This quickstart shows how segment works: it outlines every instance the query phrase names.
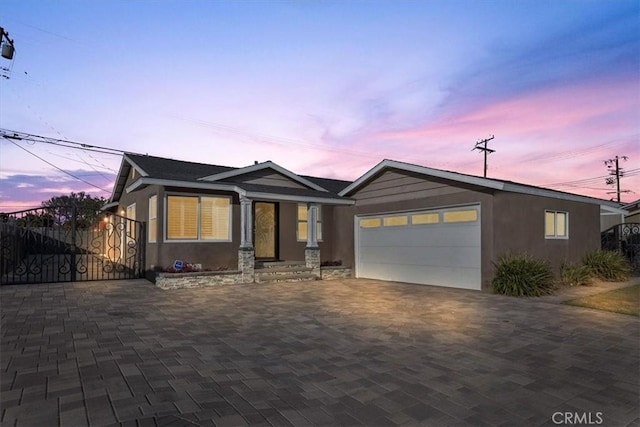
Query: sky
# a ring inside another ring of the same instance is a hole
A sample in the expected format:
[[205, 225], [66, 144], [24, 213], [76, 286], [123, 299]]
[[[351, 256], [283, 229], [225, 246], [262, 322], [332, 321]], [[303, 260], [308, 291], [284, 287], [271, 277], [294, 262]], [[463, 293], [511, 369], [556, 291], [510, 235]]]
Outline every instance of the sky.
[[[616, 196], [604, 181], [609, 172], [603, 161], [623, 155], [622, 202], [640, 199], [640, 2], [633, 0], [483, 0], [353, 0], [333, 1], [93, 0], [1, 0], [0, 23], [15, 44], [14, 60], [0, 59], [0, 128], [126, 151], [197, 162], [239, 167], [270, 160], [298, 174], [354, 180], [385, 158], [481, 176], [484, 156], [473, 148], [478, 140], [495, 136], [489, 143], [488, 176], [606, 199]], [[0, 138], [0, 211], [9, 212], [37, 206], [51, 197], [80, 191], [109, 198], [122, 156]]]

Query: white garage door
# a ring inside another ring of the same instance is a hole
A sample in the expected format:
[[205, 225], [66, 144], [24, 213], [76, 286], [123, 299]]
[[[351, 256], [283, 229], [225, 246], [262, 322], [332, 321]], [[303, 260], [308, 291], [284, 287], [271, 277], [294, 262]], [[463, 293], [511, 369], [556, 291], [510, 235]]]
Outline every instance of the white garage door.
[[357, 277], [471, 289], [481, 289], [481, 246], [480, 205], [415, 212], [406, 212], [372, 216], [361, 216], [356, 218], [356, 273]]

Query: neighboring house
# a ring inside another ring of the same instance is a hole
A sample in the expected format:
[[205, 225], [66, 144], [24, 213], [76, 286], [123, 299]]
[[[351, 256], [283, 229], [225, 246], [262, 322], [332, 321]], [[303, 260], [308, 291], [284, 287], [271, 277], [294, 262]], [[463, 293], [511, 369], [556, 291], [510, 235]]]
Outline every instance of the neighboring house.
[[361, 277], [473, 289], [489, 289], [496, 260], [506, 252], [526, 253], [549, 260], [556, 271], [563, 261], [577, 261], [587, 252], [600, 248], [600, 217], [602, 212], [625, 213], [616, 204], [598, 199], [505, 181], [483, 178], [388, 160], [382, 162], [353, 182], [298, 175], [271, 162], [257, 163], [242, 169], [186, 162], [142, 155], [126, 154], [123, 159], [108, 209], [147, 223], [146, 268], [167, 267], [177, 259], [199, 263], [206, 267], [237, 267], [251, 282], [255, 260], [305, 261], [308, 266], [317, 267], [321, 261], [342, 260], [343, 264], [354, 267], [356, 277]]
[[635, 201], [627, 204], [622, 207], [622, 208], [629, 212], [625, 217], [624, 223], [640, 223], [640, 199]]
[[625, 218], [627, 212], [627, 208], [621, 203], [614, 202], [610, 202], [612, 205], [603, 205], [601, 211], [600, 224], [600, 228], [601, 232], [603, 232], [611, 229], [611, 228], [623, 223], [628, 222]]

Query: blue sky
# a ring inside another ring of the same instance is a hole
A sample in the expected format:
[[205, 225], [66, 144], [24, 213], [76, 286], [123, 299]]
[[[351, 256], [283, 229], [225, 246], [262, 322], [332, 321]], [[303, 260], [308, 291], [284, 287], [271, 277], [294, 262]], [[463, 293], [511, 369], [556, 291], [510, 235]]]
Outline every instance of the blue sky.
[[[0, 23], [16, 42], [14, 61], [0, 60], [9, 79], [0, 78], [0, 128], [179, 159], [239, 167], [269, 159], [297, 173], [354, 179], [385, 158], [473, 174], [482, 175], [482, 155], [470, 150], [477, 140], [495, 134], [491, 146], [498, 151], [489, 157], [489, 176], [605, 198], [613, 197], [603, 180], [608, 171], [601, 161], [616, 156], [628, 155], [622, 187], [636, 192], [624, 194], [622, 200], [636, 200], [640, 191], [640, 4], [636, 1], [277, 1], [3, 1]], [[3, 139], [0, 143], [0, 211], [36, 205], [54, 195], [73, 190], [107, 196], [121, 159], [113, 156], [21, 142], [22, 149]], [[29, 154], [26, 149], [94, 185], [75, 180]]]

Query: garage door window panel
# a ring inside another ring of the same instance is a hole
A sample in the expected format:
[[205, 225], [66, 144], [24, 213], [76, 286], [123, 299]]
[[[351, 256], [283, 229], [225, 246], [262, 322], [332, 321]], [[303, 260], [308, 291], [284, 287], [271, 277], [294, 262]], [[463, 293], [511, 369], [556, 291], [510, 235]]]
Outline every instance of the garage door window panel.
[[478, 220], [478, 214], [477, 210], [461, 210], [459, 211], [448, 211], [443, 213], [443, 221], [446, 223], [474, 222]]
[[437, 213], [425, 213], [421, 214], [415, 214], [411, 216], [411, 221], [413, 225], [434, 224], [438, 224], [440, 221], [440, 215]]
[[384, 217], [383, 220], [383, 226], [388, 227], [393, 227], [404, 226], [408, 225], [408, 218], [405, 214], [405, 216], [398, 216]]
[[377, 228], [381, 227], [381, 218], [366, 218], [364, 219], [360, 219], [359, 224], [361, 228]]

